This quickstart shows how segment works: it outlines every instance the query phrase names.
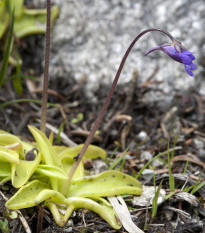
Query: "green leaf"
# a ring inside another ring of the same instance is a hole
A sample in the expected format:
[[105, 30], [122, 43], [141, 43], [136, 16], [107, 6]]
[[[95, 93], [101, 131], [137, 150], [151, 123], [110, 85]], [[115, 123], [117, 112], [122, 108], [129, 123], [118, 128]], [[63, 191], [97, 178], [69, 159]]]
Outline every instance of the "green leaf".
[[1, 39], [6, 30], [7, 26], [9, 22], [9, 16], [6, 11], [5, 8], [5, 1], [0, 1], [0, 39]]
[[0, 177], [4, 177], [11, 176], [11, 167], [10, 163], [2, 161], [1, 159], [0, 161]]
[[0, 185], [1, 185], [11, 180], [11, 176], [9, 176], [4, 178], [0, 177]]
[[192, 192], [191, 190], [191, 194], [194, 194], [196, 192], [205, 185], [205, 181], [202, 182], [196, 186], [194, 186]]
[[57, 179], [67, 180], [66, 179], [68, 178], [65, 172], [57, 167], [56, 166], [48, 165], [39, 165], [35, 171], [35, 173], [37, 173], [41, 174], [45, 176], [53, 177]]
[[[105, 159], [107, 154], [106, 151], [99, 147], [94, 145], [89, 145], [88, 148], [85, 153], [83, 157], [83, 160], [91, 159], [95, 159], [100, 158]], [[61, 160], [65, 158], [66, 157], [72, 158], [78, 155], [83, 147], [84, 145], [85, 144], [80, 144], [80, 145], [73, 147], [65, 148], [67, 147], [62, 147], [62, 152], [60, 152], [60, 149], [58, 146], [54, 146], [55, 150], [59, 152], [58, 156], [59, 156]]]
[[96, 213], [109, 223], [109, 225], [113, 227], [115, 229], [120, 229], [121, 227], [116, 220], [118, 218], [114, 210], [106, 200], [101, 198], [102, 199], [98, 199], [98, 203], [92, 200], [87, 198], [77, 197], [71, 197], [65, 200], [67, 202], [69, 206], [74, 206], [74, 209], [84, 208], [89, 209], [95, 212]]
[[15, 151], [8, 149], [2, 146], [0, 146], [0, 159], [4, 161], [6, 161], [13, 164], [18, 164], [19, 162], [19, 154]]
[[0, 69], [0, 87], [1, 89], [3, 82], [4, 84], [4, 79], [6, 72], [8, 64], [10, 53], [12, 45], [13, 32], [14, 26], [14, 13], [13, 11], [11, 19], [11, 23], [8, 35], [6, 44], [5, 49], [5, 51], [3, 57], [2, 65]]
[[39, 152], [37, 156], [36, 154], [36, 158], [33, 161], [19, 160], [19, 163], [17, 164], [12, 164], [11, 166], [12, 180], [12, 184], [15, 188], [19, 188], [23, 186], [29, 179], [35, 171], [41, 160], [41, 156]]
[[140, 195], [142, 191], [142, 187], [141, 183], [134, 178], [130, 176], [120, 172], [112, 170], [113, 171], [106, 171], [96, 175], [84, 177], [78, 179], [72, 180], [66, 195], [68, 197], [89, 197], [91, 198], [107, 196], [112, 196], [126, 194]]
[[24, 153], [23, 148], [23, 146], [21, 140], [17, 137], [13, 135], [3, 131], [1, 131], [0, 134], [0, 145], [2, 146], [6, 146], [11, 148], [13, 144], [14, 148], [11, 150], [15, 151], [14, 150], [21, 154], [22, 154]]
[[61, 138], [60, 135], [61, 133], [64, 129], [65, 121], [60, 125], [57, 135], [56, 139], [57, 141], [58, 146], [61, 142]]
[[[163, 181], [164, 180], [161, 180], [160, 185], [159, 184], [158, 188], [156, 192], [156, 185], [155, 188], [155, 195], [153, 199], [152, 206], [152, 217], [155, 217], [156, 216], [158, 203], [159, 192], [161, 188]], [[155, 175], [154, 176], [155, 178]]]
[[28, 127], [31, 132], [33, 135], [37, 143], [39, 149], [42, 154], [44, 160], [46, 164], [47, 165], [51, 165], [56, 166], [60, 168], [62, 168], [62, 164], [60, 160], [57, 155], [57, 154], [53, 148], [52, 145], [48, 139], [45, 135], [44, 133], [43, 133], [35, 127], [30, 125]]
[[[52, 213], [57, 224], [62, 227], [66, 224], [72, 213], [75, 209], [84, 208], [90, 209], [98, 214], [104, 219], [115, 229], [120, 229], [121, 225], [118, 224], [117, 219], [115, 212], [109, 202], [102, 198], [96, 199], [96, 201], [95, 201], [91, 199], [79, 197], [72, 197], [65, 200], [68, 206], [68, 207], [65, 211], [65, 206], [57, 206], [56, 204], [46, 200], [45, 204], [50, 210]], [[63, 210], [63, 214], [61, 214], [61, 210]]]
[[2, 233], [9, 233], [10, 232], [9, 229], [8, 225], [8, 221], [6, 218], [3, 222], [0, 218], [0, 229]]
[[[19, 38], [32, 34], [38, 34], [42, 33], [44, 34], [46, 30], [46, 9], [28, 9], [24, 8], [23, 10], [23, 14], [18, 18], [16, 19], [14, 29], [15, 35]], [[51, 25], [53, 25], [54, 21], [57, 17], [59, 13], [59, 7], [57, 6], [53, 6], [51, 9]]]
[[[62, 160], [63, 168], [67, 175], [68, 175], [75, 161], [73, 158], [65, 157]], [[85, 175], [83, 163], [81, 161], [80, 163], [74, 174], [73, 179], [83, 177]]]
[[15, 51], [16, 57], [16, 75], [19, 77], [12, 80], [12, 81], [15, 92], [19, 95], [22, 95], [23, 91], [22, 80], [20, 74], [21, 76], [21, 66], [22, 62], [20, 58], [20, 56], [17, 50]]
[[[63, 169], [63, 165], [62, 165], [61, 161], [57, 155], [57, 154], [53, 148], [52, 145], [46, 136], [39, 130], [36, 127], [32, 126], [28, 126], [36, 141], [39, 149], [42, 154], [43, 160], [44, 160], [46, 165], [50, 165], [58, 167], [61, 169]], [[52, 188], [53, 189], [57, 191], [58, 191], [58, 180], [52, 177], [50, 177]]]
[[10, 209], [15, 210], [32, 207], [37, 205], [42, 202], [49, 199], [49, 201], [54, 202], [60, 204], [65, 204], [66, 202], [65, 203], [66, 200], [64, 196], [58, 192], [49, 189], [50, 187], [49, 185], [41, 182], [37, 180], [33, 180], [35, 181], [30, 182], [26, 185], [20, 188], [15, 195], [10, 198], [6, 203], [6, 207]]
[[8, 5], [10, 9], [9, 8], [10, 13], [14, 11], [15, 13], [15, 17], [19, 17], [22, 13], [24, 6], [23, 7], [24, 0], [16, 0], [18, 1], [10, 0], [6, 0], [8, 3]]

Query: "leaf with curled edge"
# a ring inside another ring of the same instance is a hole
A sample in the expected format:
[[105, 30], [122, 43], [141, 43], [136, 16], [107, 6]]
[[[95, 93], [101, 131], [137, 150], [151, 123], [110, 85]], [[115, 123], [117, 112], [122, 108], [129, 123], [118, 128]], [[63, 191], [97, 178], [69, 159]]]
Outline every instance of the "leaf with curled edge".
[[11, 167], [10, 163], [0, 160], [0, 177], [4, 177], [11, 176]]
[[56, 166], [60, 168], [62, 168], [62, 164], [60, 159], [58, 158], [57, 154], [53, 148], [52, 144], [51, 143], [47, 137], [46, 137], [44, 133], [43, 133], [35, 127], [31, 125], [27, 126], [33, 135], [35, 139], [40, 152], [42, 153], [42, 156], [44, 161], [46, 165], [51, 165]]
[[[32, 34], [44, 34], [46, 30], [46, 9], [28, 9], [24, 8], [22, 12], [22, 13], [21, 17], [17, 18], [15, 21], [14, 29], [15, 35], [19, 38]], [[59, 14], [59, 7], [55, 5], [51, 7], [51, 25], [52, 27], [55, 20]]]
[[142, 191], [142, 184], [134, 178], [128, 175], [118, 171], [111, 170], [100, 173], [99, 175], [88, 176], [72, 180], [66, 194], [67, 197], [89, 197], [91, 198], [109, 196], [114, 196], [118, 195], [127, 194], [140, 195]]
[[18, 164], [19, 162], [19, 155], [16, 151], [8, 149], [5, 147], [4, 146], [0, 146], [0, 160], [8, 162], [12, 164]]
[[[61, 161], [57, 155], [57, 154], [53, 148], [53, 147], [51, 143], [44, 133], [43, 133], [35, 127], [31, 125], [27, 126], [33, 135], [36, 141], [38, 148], [42, 155], [42, 158], [45, 164], [48, 165], [55, 166], [63, 170], [63, 166]], [[50, 178], [52, 189], [58, 191], [59, 185], [59, 181], [56, 179], [52, 177], [50, 177]]]
[[[16, 136], [3, 131], [0, 131], [0, 145], [9, 148], [7, 149], [12, 149], [14, 151], [18, 152], [20, 155], [24, 153], [23, 148], [23, 146], [21, 140]], [[16, 147], [14, 146], [17, 145]]]
[[38, 153], [33, 161], [28, 161], [19, 159], [19, 163], [17, 164], [11, 164], [11, 176], [12, 184], [15, 188], [19, 188], [23, 186], [29, 179], [33, 174], [37, 168], [41, 160], [41, 153]]
[[32, 207], [37, 205], [42, 202], [46, 200], [60, 204], [66, 205], [66, 199], [63, 195], [56, 191], [50, 189], [50, 185], [41, 182], [37, 180], [33, 180], [26, 185], [20, 188], [15, 194], [15, 195], [10, 198], [6, 203], [6, 207], [10, 209], [15, 210]]
[[[63, 158], [68, 157], [72, 158], [78, 155], [83, 147], [84, 145], [85, 144], [80, 144], [80, 145], [72, 147], [67, 147], [69, 148], [58, 146], [54, 146], [54, 148], [57, 152], [58, 150], [58, 155], [60, 158], [61, 159], [65, 159]], [[89, 145], [88, 148], [85, 153], [83, 157], [83, 160], [91, 159], [95, 159], [100, 158], [105, 159], [107, 155], [106, 151], [103, 149], [97, 146], [93, 145]]]
[[58, 168], [58, 167], [50, 165], [46, 165], [40, 164], [42, 165], [38, 165], [37, 170], [36, 168], [35, 173], [41, 174], [42, 176], [46, 176], [51, 177], [62, 180], [66, 180], [67, 178], [67, 176], [65, 172], [64, 171], [64, 170]]
[[65, 206], [60, 207], [62, 206], [56, 205], [56, 204], [46, 200], [45, 204], [50, 210], [52, 213], [57, 224], [62, 227], [66, 224], [73, 211], [77, 209], [84, 208], [89, 209], [96, 213], [104, 219], [109, 225], [115, 229], [120, 229], [121, 227], [121, 223], [119, 222], [115, 212], [109, 202], [102, 198], [99, 198], [95, 200], [89, 199], [91, 198], [77, 197], [71, 197], [66, 199], [66, 203], [68, 206], [67, 210], [66, 208], [65, 210]]

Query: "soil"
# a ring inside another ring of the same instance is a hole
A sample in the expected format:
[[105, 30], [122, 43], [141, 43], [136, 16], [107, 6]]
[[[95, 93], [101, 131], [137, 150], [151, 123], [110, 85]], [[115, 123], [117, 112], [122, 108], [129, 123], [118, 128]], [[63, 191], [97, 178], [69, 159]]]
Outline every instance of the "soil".
[[[199, 178], [202, 183], [205, 178], [205, 102], [205, 97], [200, 95], [197, 90], [193, 88], [184, 92], [177, 91], [171, 104], [164, 98], [164, 103], [146, 101], [145, 94], [151, 91], [156, 93], [158, 83], [154, 81], [155, 73], [144, 82], [139, 81], [137, 72], [133, 71], [132, 82], [118, 86], [99, 130], [99, 136], [94, 139], [93, 143], [105, 149], [109, 157], [118, 146], [115, 158], [129, 146], [127, 154], [131, 157], [125, 161], [122, 171], [135, 176], [149, 159], [142, 156], [142, 152], [147, 151], [153, 156], [167, 150], [168, 144], [170, 148], [181, 147], [174, 152], [174, 158], [172, 162], [172, 174], [182, 175], [175, 178], [175, 187], [179, 191], [189, 177], [187, 185], [193, 185]], [[78, 144], [83, 143], [106, 97], [109, 87], [105, 85], [100, 86], [99, 90], [94, 93], [96, 97], [95, 101], [89, 98], [84, 89], [85, 77], [77, 82], [71, 77], [56, 77], [55, 81], [51, 80], [49, 86], [50, 92], [48, 102], [61, 104], [66, 119], [58, 107], [48, 107], [47, 122], [58, 128], [64, 121], [66, 122], [64, 131], [71, 140]], [[137, 212], [140, 207], [134, 207], [130, 201], [126, 202], [130, 209], [133, 221], [143, 230], [147, 223], [147, 232], [173, 232], [177, 233], [192, 232], [205, 232], [205, 213], [204, 209], [205, 203], [204, 186], [193, 195], [199, 200], [197, 207], [184, 199], [170, 198], [158, 207], [156, 218], [151, 219], [151, 210], [147, 208]], [[123, 228], [118, 231], [114, 230], [102, 219], [93, 212], [82, 209], [75, 211], [65, 227], [58, 227], [48, 210], [41, 205], [21, 211], [32, 232], [45, 232], [49, 233], [60, 232], [127, 232]], [[33, 140], [27, 128], [28, 123], [39, 128], [40, 106], [33, 103], [19, 103], [10, 105], [0, 109], [0, 128], [17, 135], [27, 140]], [[24, 40], [19, 46], [20, 55], [25, 62], [21, 70], [24, 74], [37, 76], [39, 80], [43, 70], [42, 65], [42, 52], [36, 51], [36, 46], [41, 43], [42, 36], [32, 36]], [[23, 94], [19, 97], [13, 87], [12, 82], [6, 82], [1, 91], [0, 100], [1, 104], [14, 99], [41, 99], [41, 81], [23, 80]], [[12, 219], [8, 216], [12, 213], [4, 207], [5, 201], [4, 197], [8, 198], [17, 191], [9, 183], [1, 186], [1, 191], [4, 196], [0, 195], [0, 220], [7, 219], [10, 232], [26, 232], [19, 217]], [[168, 179], [167, 152], [161, 158], [161, 162], [150, 167], [156, 171], [156, 180], [158, 185], [163, 178], [162, 188], [166, 190], [167, 194], [170, 193]], [[139, 180], [144, 184], [153, 186], [153, 179], [148, 179], [141, 175]], [[191, 218], [185, 218], [183, 214], [178, 213], [168, 208], [170, 206], [189, 214]], [[83, 119], [77, 123], [70, 123], [79, 113], [83, 113]], [[91, 162], [87, 168], [92, 171], [93, 167]], [[8, 75], [15, 71], [10, 68]], [[32, 92], [28, 87], [29, 83], [32, 87]], [[185, 170], [186, 178], [182, 179]], [[174, 224], [177, 227], [173, 230]]]

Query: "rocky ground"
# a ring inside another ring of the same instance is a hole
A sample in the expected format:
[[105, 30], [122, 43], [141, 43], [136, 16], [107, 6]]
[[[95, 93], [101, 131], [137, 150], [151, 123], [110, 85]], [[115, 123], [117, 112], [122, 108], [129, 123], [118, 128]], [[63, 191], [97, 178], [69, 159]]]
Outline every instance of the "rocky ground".
[[[169, 42], [169, 38], [158, 32], [151, 33], [140, 40], [129, 57], [123, 71], [120, 81], [109, 108], [100, 127], [99, 135], [95, 139], [93, 143], [105, 149], [109, 157], [118, 146], [115, 158], [129, 146], [123, 171], [130, 174], [136, 175], [145, 163], [161, 152], [165, 153], [161, 158], [156, 160], [139, 178], [142, 183], [148, 186], [153, 186], [153, 168], [156, 172], [156, 181], [158, 185], [163, 178], [162, 187], [166, 194], [170, 194], [168, 178], [167, 155], [166, 151], [170, 137], [170, 150], [176, 149], [172, 163], [172, 172], [175, 176], [175, 186], [177, 193], [160, 205], [156, 217], [152, 219], [150, 210], [147, 206], [142, 207], [134, 205], [133, 197], [129, 197], [128, 205], [134, 222], [143, 230], [148, 223], [146, 232], [184, 232], [205, 232], [204, 186], [193, 195], [181, 192], [184, 186], [190, 186], [196, 183], [199, 178], [202, 183], [205, 178], [205, 119], [204, 70], [205, 46], [204, 42], [205, 14], [205, 1], [178, 0], [174, 1], [166, 0], [142, 1], [121, 0], [101, 1], [71, 1], [53, 0], [52, 2], [60, 5], [61, 11], [52, 33], [51, 51], [50, 84], [49, 102], [61, 104], [62, 108], [49, 107], [47, 121], [57, 129], [66, 118], [64, 133], [74, 142], [78, 144], [83, 143], [102, 105], [125, 50], [136, 34], [149, 27], [164, 28], [183, 43], [196, 57], [195, 63], [197, 67], [194, 78], [190, 77], [184, 70], [183, 65], [175, 62], [161, 52], [154, 53], [145, 58], [143, 54], [149, 49], [165, 42]], [[86, 210], [80, 210], [74, 213], [67, 225], [63, 228], [58, 227], [54, 222], [50, 213], [41, 206], [21, 211], [32, 232], [41, 232], [35, 227], [40, 225], [42, 232], [127, 232], [123, 228], [119, 231], [112, 230], [98, 215]], [[32, 103], [22, 103], [0, 108], [0, 128], [16, 135], [21, 135], [24, 139], [31, 140], [31, 136], [27, 128], [28, 123], [39, 127], [40, 106]], [[38, 78], [42, 77], [44, 36], [38, 35], [25, 38], [18, 48], [24, 62], [23, 71], [27, 74], [32, 71]], [[0, 95], [1, 103], [17, 98], [32, 98], [41, 99], [41, 83], [33, 81], [29, 83], [25, 80], [23, 96], [19, 97], [13, 90], [11, 82], [6, 84]], [[12, 220], [4, 208], [5, 198], [11, 196], [16, 191], [9, 185], [1, 186], [0, 205], [0, 219], [8, 219], [11, 232], [27, 232], [19, 217]], [[44, 1], [26, 1], [29, 7], [44, 7]], [[95, 172], [97, 162], [86, 164], [88, 171]], [[76, 118], [78, 113], [83, 113], [83, 119], [75, 123], [70, 122]], [[43, 222], [41, 222], [40, 216], [44, 216]], [[66, 116], [62, 114], [62, 109]]]

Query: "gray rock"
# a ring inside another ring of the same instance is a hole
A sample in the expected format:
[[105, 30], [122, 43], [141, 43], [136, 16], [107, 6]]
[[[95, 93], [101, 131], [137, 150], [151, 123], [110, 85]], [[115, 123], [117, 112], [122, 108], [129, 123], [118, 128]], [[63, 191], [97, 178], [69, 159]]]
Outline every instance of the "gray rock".
[[124, 53], [134, 37], [143, 30], [152, 27], [164, 29], [168, 31], [175, 37], [180, 40], [187, 49], [193, 52], [196, 57], [197, 70], [194, 72], [195, 78], [190, 77], [185, 71], [183, 65], [172, 60], [160, 51], [150, 54], [147, 58], [143, 55], [146, 51], [154, 46], [163, 44], [171, 40], [161, 33], [155, 32], [150, 33], [141, 38], [134, 48], [127, 61], [120, 78], [120, 83], [127, 83], [131, 78], [134, 69], [139, 70], [139, 81], [143, 82], [150, 76], [158, 65], [159, 69], [153, 80], [164, 81], [157, 87], [163, 91], [163, 95], [159, 92], [152, 92], [148, 93], [144, 100], [152, 101], [164, 99], [164, 94], [171, 100], [175, 89], [186, 89], [192, 86], [196, 86], [202, 94], [204, 94], [205, 84], [202, 80], [202, 72], [204, 68], [203, 62], [198, 62], [203, 60], [203, 54], [205, 43], [204, 33], [205, 25], [205, 7], [204, 0], [192, 1], [194, 0], [157, 0], [153, 1], [135, 0], [106, 0], [102, 1], [92, 0], [65, 1], [61, 0], [53, 0], [52, 2], [60, 5], [61, 10], [60, 16], [55, 25], [52, 35], [51, 52], [52, 50], [50, 72], [51, 78], [66, 77], [75, 77], [78, 81], [85, 73], [87, 80], [86, 86], [88, 95], [92, 96], [93, 90], [97, 89], [100, 83], [111, 83], [114, 77]]

